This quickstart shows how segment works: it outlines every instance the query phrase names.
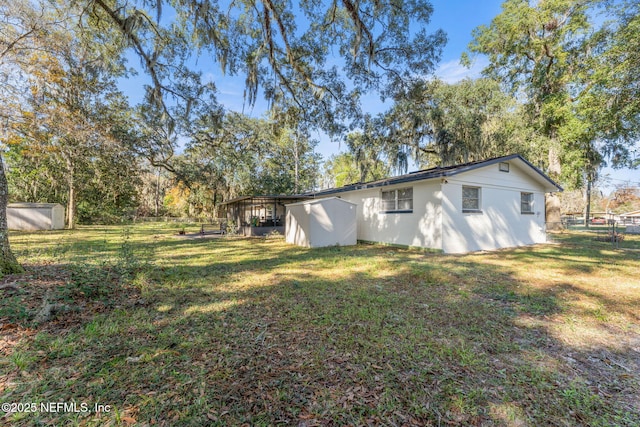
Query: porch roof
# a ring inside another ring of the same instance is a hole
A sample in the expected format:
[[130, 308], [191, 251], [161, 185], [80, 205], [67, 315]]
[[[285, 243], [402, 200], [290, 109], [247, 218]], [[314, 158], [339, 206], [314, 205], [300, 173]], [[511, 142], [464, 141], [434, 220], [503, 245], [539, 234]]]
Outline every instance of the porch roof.
[[312, 199], [314, 196], [304, 195], [257, 195], [253, 196], [240, 196], [222, 203], [221, 205], [227, 205], [245, 201], [249, 200], [253, 202], [262, 202], [282, 200], [301, 200]]

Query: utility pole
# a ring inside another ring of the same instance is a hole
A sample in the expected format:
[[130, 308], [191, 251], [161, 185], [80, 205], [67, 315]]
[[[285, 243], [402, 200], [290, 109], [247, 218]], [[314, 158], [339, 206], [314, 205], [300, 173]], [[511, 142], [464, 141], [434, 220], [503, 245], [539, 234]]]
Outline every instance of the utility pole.
[[156, 219], [157, 219], [159, 212], [159, 205], [160, 185], [160, 168], [157, 168], [156, 175], [155, 197], [155, 215]]
[[592, 177], [591, 173], [588, 173], [587, 176], [586, 200], [585, 225], [586, 228], [589, 228], [590, 209], [591, 199], [591, 193]]
[[294, 173], [295, 175], [294, 180], [295, 190], [294, 188], [295, 195], [299, 193], [299, 151], [298, 140], [299, 136], [297, 128], [294, 131]]

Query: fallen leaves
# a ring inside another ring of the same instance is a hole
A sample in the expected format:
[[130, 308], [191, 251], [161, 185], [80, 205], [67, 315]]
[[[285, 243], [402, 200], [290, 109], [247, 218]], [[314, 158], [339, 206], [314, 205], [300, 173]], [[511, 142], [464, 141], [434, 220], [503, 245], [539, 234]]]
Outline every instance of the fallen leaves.
[[[531, 295], [532, 284], [519, 277], [547, 253], [543, 249], [453, 257], [379, 248], [374, 246], [308, 251], [269, 241], [268, 248], [241, 239], [180, 242], [154, 238], [158, 262], [166, 265], [149, 273], [143, 299], [134, 289], [121, 285], [109, 271], [99, 272], [103, 288], [69, 287], [70, 273], [60, 265], [47, 267], [41, 272], [8, 279], [13, 284], [0, 292], [31, 309], [39, 307], [47, 289], [67, 288], [65, 303], [78, 308], [31, 329], [24, 322], [4, 317], [0, 322], [0, 335], [8, 337], [7, 357], [17, 350], [15, 362], [31, 367], [24, 375], [8, 362], [0, 365], [3, 396], [36, 396], [53, 399], [71, 395], [118, 406], [118, 415], [102, 413], [82, 420], [78, 424], [123, 425], [290, 425], [302, 427], [344, 425], [392, 425], [403, 426], [507, 424], [512, 417], [532, 425], [584, 423], [605, 424], [616, 416], [615, 408], [624, 396], [638, 396], [638, 341], [630, 342], [630, 352], [580, 352], [549, 334], [551, 321], [567, 324], [566, 317], [547, 314], [544, 295]], [[551, 278], [541, 268], [535, 271], [539, 285], [569, 281], [573, 276], [556, 267]], [[626, 266], [619, 283], [637, 280], [635, 259], [616, 260]], [[570, 316], [581, 316], [564, 293], [553, 294], [560, 302], [557, 308]], [[577, 249], [557, 247], [561, 257], [574, 256]], [[92, 281], [92, 275], [76, 271], [75, 280]], [[566, 391], [566, 381], [577, 379], [574, 395]], [[20, 420], [24, 426], [54, 419]], [[634, 311], [635, 306], [623, 300], [620, 307]], [[616, 316], [606, 316], [601, 323], [611, 325]], [[626, 332], [630, 338], [637, 331], [632, 324]], [[621, 331], [612, 327], [611, 333], [621, 338]]]

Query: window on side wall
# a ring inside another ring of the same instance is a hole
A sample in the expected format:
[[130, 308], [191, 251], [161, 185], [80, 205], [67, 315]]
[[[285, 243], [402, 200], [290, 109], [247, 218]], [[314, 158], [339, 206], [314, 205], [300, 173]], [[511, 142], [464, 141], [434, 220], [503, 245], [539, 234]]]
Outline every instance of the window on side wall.
[[411, 187], [405, 188], [383, 191], [382, 192], [381, 196], [382, 204], [382, 212], [387, 213], [411, 213], [413, 210], [413, 192]]
[[462, 186], [462, 212], [465, 213], [477, 212], [481, 212], [481, 194], [480, 187]]
[[521, 192], [521, 214], [533, 214], [534, 212], [533, 207], [534, 202], [533, 193], [523, 192]]

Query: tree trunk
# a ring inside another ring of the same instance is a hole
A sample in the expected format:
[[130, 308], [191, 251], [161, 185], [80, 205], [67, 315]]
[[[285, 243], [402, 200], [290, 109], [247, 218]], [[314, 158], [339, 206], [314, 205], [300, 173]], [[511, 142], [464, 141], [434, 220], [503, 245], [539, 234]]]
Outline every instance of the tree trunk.
[[18, 273], [23, 272], [23, 269], [17, 261], [10, 248], [8, 228], [6, 209], [8, 201], [8, 185], [5, 173], [3, 160], [0, 156], [0, 250], [1, 254], [0, 263], [0, 275]]
[[[561, 220], [561, 204], [558, 195], [551, 193], [545, 197], [545, 208], [546, 226], [548, 231], [557, 231], [562, 230], [563, 226]], [[548, 172], [553, 179], [558, 179], [561, 173], [561, 163], [558, 150], [554, 147], [550, 147], [548, 154], [548, 163], [549, 161]]]
[[66, 160], [67, 164], [68, 195], [67, 212], [67, 225], [68, 229], [73, 229], [75, 221], [75, 190], [74, 169], [71, 161], [68, 157]]
[[562, 230], [563, 226], [561, 220], [561, 205], [559, 197], [554, 193], [548, 193], [545, 198], [545, 204], [546, 226], [547, 231], [557, 231]]
[[558, 151], [555, 147], [550, 147], [548, 155], [549, 166], [548, 170], [550, 175], [555, 179], [561, 174], [561, 164], [560, 157]]
[[75, 189], [73, 185], [70, 185], [68, 195], [67, 218], [67, 225], [68, 229], [74, 229], [75, 215], [74, 209], [75, 203]]

